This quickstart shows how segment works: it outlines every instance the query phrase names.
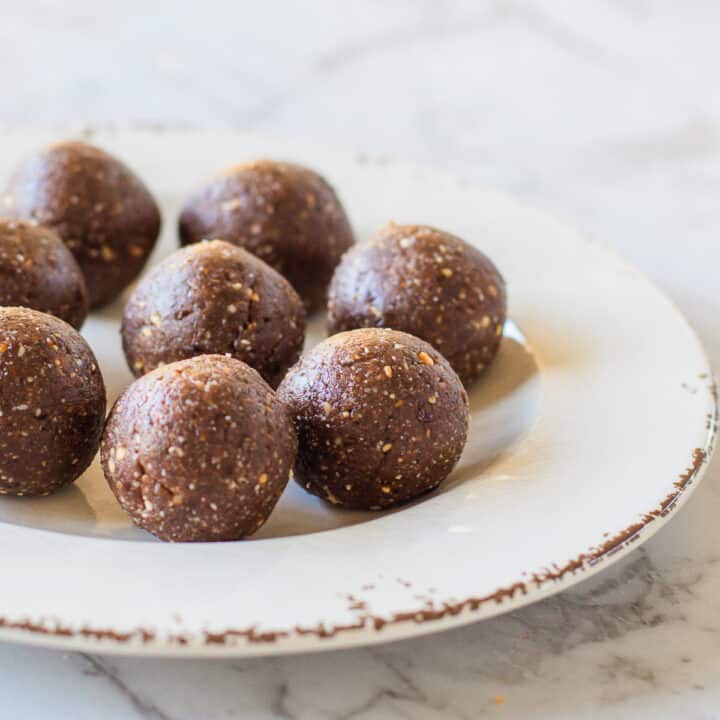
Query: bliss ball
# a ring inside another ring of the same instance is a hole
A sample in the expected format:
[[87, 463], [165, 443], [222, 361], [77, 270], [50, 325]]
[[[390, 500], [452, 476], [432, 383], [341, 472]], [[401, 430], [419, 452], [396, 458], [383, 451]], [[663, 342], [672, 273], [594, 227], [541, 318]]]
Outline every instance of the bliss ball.
[[0, 307], [0, 495], [46, 495], [76, 480], [90, 464], [98, 449], [104, 421], [106, 404], [104, 383], [93, 352], [77, 331], [58, 318], [26, 308], [14, 307]]
[[334, 190], [319, 174], [298, 165], [267, 160], [259, 160], [231, 168], [218, 176], [187, 201], [181, 214], [179, 228], [181, 243], [185, 245], [206, 239], [219, 238], [240, 246], [261, 258], [288, 279], [311, 311], [324, 307], [328, 283], [342, 254], [353, 244], [353, 234], [346, 214]]
[[49, 147], [30, 158], [18, 168], [5, 192], [4, 200], [5, 212], [15, 217], [31, 219], [56, 231], [74, 255], [84, 275], [89, 294], [90, 307], [95, 308], [111, 302], [132, 282], [142, 269], [158, 237], [161, 221], [159, 209], [151, 194], [139, 178], [123, 163], [108, 153], [82, 142], [63, 142]]
[[131, 371], [138, 376], [165, 364], [203, 354], [228, 354], [254, 367], [271, 386], [276, 387], [290, 366], [297, 361], [303, 346], [306, 321], [302, 301], [286, 279], [262, 261], [241, 248], [219, 240], [192, 245], [173, 254], [153, 269], [136, 287], [125, 308], [122, 329], [123, 346]]
[[287, 411], [255, 370], [235, 359], [217, 355], [205, 355], [163, 366], [136, 381], [119, 397], [108, 418], [101, 446], [102, 467], [110, 487], [133, 522], [163, 540], [183, 542], [237, 540], [256, 531], [267, 519], [285, 487], [295, 458], [297, 440]]
[[490, 365], [498, 351], [506, 318], [506, 292], [504, 280], [491, 260], [478, 250], [454, 235], [426, 226], [389, 224], [371, 241], [356, 246], [346, 254], [336, 270], [329, 290], [328, 311], [328, 328], [331, 333], [366, 327], [386, 327], [408, 332], [430, 343], [445, 356], [464, 384], [468, 386]]
[[72, 254], [54, 231], [31, 222], [19, 220], [0, 219], [0, 306], [23, 306], [56, 316], [79, 330], [88, 313], [88, 296], [83, 275]]
[[457, 462], [465, 445], [468, 427], [468, 397], [460, 381], [446, 360], [431, 345], [409, 334], [386, 329], [369, 328], [338, 334], [327, 339], [302, 358], [290, 371], [278, 390], [278, 396], [289, 408], [298, 432], [299, 446], [294, 472], [296, 480], [308, 491], [334, 504], [348, 508], [378, 510], [404, 503], [434, 489], [445, 479]]

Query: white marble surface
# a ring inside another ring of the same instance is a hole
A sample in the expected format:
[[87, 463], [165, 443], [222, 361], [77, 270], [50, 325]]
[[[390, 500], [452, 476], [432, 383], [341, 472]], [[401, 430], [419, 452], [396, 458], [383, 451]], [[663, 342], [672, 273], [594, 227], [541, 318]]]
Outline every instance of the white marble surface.
[[[570, 218], [604, 242], [615, 246], [661, 285], [696, 326], [716, 367], [720, 362], [720, 310], [715, 269], [720, 262], [720, 94], [718, 90], [720, 6], [710, 0], [678, 3], [667, 0], [454, 2], [437, 0], [176, 3], [129, 0], [108, 7], [88, 1], [0, 3], [0, 62], [5, 69], [0, 97], [0, 123], [7, 125], [71, 123], [241, 127], [323, 141], [436, 165], [481, 183], [495, 185]], [[456, 631], [388, 646], [301, 657], [228, 662], [147, 660], [74, 655], [9, 645], [0, 645], [0, 717], [205, 720], [212, 718], [523, 718], [720, 718], [720, 464], [715, 462], [698, 492], [667, 528], [625, 561], [577, 589], [513, 614]]]

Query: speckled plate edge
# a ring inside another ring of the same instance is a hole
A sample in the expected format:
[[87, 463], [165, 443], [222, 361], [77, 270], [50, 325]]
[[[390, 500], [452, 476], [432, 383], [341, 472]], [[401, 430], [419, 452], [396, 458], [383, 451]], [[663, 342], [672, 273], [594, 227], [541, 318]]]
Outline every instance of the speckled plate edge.
[[482, 596], [470, 596], [459, 601], [429, 609], [424, 605], [397, 612], [392, 617], [372, 616], [359, 607], [355, 623], [333, 626], [323, 625], [257, 631], [255, 626], [232, 628], [204, 632], [201, 638], [192, 638], [183, 632], [160, 639], [152, 629], [141, 627], [131, 631], [102, 627], [84, 626], [77, 628], [66, 625], [58, 618], [37, 619], [0, 617], [0, 640], [38, 646], [104, 654], [186, 657], [247, 657], [315, 652], [385, 643], [447, 630], [519, 609], [565, 590], [592, 576], [625, 556], [653, 536], [687, 500], [702, 479], [713, 451], [717, 427], [717, 410], [709, 420], [711, 426], [706, 448], [693, 448], [687, 470], [673, 481], [666, 500], [646, 513], [641, 519], [607, 539], [598, 547], [591, 547], [562, 566], [542, 567], [523, 575], [515, 582]]

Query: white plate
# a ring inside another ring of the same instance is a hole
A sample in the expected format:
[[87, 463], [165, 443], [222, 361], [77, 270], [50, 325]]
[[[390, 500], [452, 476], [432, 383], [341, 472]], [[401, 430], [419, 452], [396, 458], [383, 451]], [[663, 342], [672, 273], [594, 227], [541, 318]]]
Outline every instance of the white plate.
[[[442, 490], [403, 510], [383, 515], [336, 511], [291, 484], [267, 526], [249, 542], [168, 546], [131, 526], [106, 487], [97, 464], [74, 487], [46, 499], [0, 499], [1, 576], [0, 638], [77, 649], [157, 655], [236, 655], [275, 654], [364, 644], [423, 634], [505, 612], [566, 588], [614, 561], [654, 533], [685, 500], [701, 476], [715, 428], [714, 386], [701, 346], [681, 315], [641, 274], [562, 223], [494, 191], [475, 189], [436, 173], [326, 150], [233, 133], [106, 132], [93, 139], [130, 162], [162, 200], [166, 227], [154, 261], [174, 250], [177, 208], [194, 184], [221, 166], [261, 155], [309, 163], [331, 178], [346, 203], [359, 238], [365, 238], [388, 220], [434, 224], [474, 242], [493, 258], [507, 278], [512, 322], [495, 366], [471, 394], [472, 416], [469, 443], [458, 467]], [[98, 354], [112, 401], [130, 380], [118, 337], [119, 304], [91, 318], [83, 331]], [[47, 133], [19, 131], [0, 137], [0, 152], [6, 171], [25, 153], [54, 138]]]

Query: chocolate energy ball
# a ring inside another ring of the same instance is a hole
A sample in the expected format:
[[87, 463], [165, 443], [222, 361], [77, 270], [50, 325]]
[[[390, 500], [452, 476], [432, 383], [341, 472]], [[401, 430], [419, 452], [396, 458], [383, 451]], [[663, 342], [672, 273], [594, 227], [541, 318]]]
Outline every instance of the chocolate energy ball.
[[10, 215], [34, 220], [56, 231], [74, 255], [85, 277], [91, 307], [99, 307], [112, 301], [139, 274], [158, 237], [161, 221], [159, 209], [149, 191], [137, 176], [119, 160], [102, 150], [81, 142], [64, 142], [49, 147], [29, 159], [16, 171], [4, 195], [4, 211]]
[[390, 224], [381, 230], [377, 238], [349, 250], [336, 270], [329, 290], [328, 311], [328, 328], [331, 333], [365, 327], [387, 327], [405, 331], [430, 342], [445, 356], [466, 387], [472, 383], [493, 360], [501, 342], [506, 313], [506, 293], [504, 280], [489, 258], [456, 236], [427, 226]]
[[122, 328], [123, 346], [132, 371], [137, 377], [161, 365], [203, 354], [229, 354], [255, 368], [268, 383], [275, 387], [299, 356], [303, 346], [305, 329], [305, 311], [301, 300], [286, 279], [258, 258], [238, 247], [221, 240], [200, 243], [178, 251], [154, 268], [137, 286], [125, 308]]
[[165, 541], [218, 541], [239, 539], [256, 531], [265, 522], [287, 484], [298, 444], [288, 412], [257, 372], [238, 360], [217, 355], [205, 355], [163, 366], [134, 382], [118, 399], [108, 418], [100, 452], [105, 476], [118, 501], [135, 523]]
[[26, 308], [0, 306], [0, 495], [45, 495], [73, 482], [90, 464], [98, 448], [105, 415], [105, 390], [103, 380], [92, 351], [76, 330], [58, 318]]
[[458, 460], [465, 445], [468, 427], [468, 398], [462, 384], [445, 359], [429, 344], [406, 333], [385, 329], [370, 328], [341, 333], [327, 339], [302, 358], [289, 373], [278, 390], [278, 398], [289, 407], [298, 432], [299, 448], [294, 472], [296, 480], [309, 491], [334, 504], [349, 508], [377, 510], [406, 502], [435, 488], [446, 478]]
[[353, 244], [353, 234], [343, 207], [331, 186], [319, 174], [301, 166], [267, 160], [260, 160], [230, 168], [188, 200], [181, 214], [179, 228], [181, 243], [185, 245], [206, 239], [219, 238], [243, 247], [259, 257], [288, 278], [311, 311], [324, 306], [327, 290], [333, 271], [343, 253]]
[[35, 223], [18, 220], [0, 219], [0, 306], [23, 306], [51, 314], [64, 320], [77, 329], [82, 326], [88, 311], [88, 297], [83, 275], [73, 256], [56, 233]]

